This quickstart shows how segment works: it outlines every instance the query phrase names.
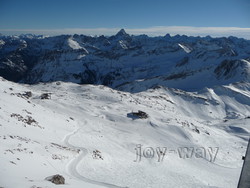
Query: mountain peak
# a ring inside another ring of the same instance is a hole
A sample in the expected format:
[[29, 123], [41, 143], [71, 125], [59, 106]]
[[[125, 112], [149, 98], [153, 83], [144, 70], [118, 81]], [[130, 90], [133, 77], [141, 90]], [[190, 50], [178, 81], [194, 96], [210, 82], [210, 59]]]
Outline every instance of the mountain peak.
[[118, 36], [124, 36], [128, 35], [124, 29], [122, 29], [115, 35]]

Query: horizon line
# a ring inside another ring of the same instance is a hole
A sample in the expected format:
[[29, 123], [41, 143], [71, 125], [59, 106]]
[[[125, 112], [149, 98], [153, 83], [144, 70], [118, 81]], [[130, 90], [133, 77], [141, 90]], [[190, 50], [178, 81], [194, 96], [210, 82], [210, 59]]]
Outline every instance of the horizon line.
[[[204, 27], [182, 26], [153, 26], [155, 27], [139, 28], [129, 28], [123, 27], [128, 34], [137, 35], [145, 34], [149, 36], [163, 36], [167, 34], [174, 35], [199, 36], [203, 37], [207, 36], [216, 37], [226, 37], [233, 36], [241, 38], [250, 39], [250, 28], [232, 27]], [[101, 28], [73, 28], [51, 29], [0, 29], [0, 33], [4, 35], [19, 35], [23, 34], [46, 35], [53, 36], [67, 34], [73, 35], [73, 34], [96, 35], [113, 35], [117, 33], [117, 32], [123, 28], [114, 28], [105, 28], [99, 27]]]

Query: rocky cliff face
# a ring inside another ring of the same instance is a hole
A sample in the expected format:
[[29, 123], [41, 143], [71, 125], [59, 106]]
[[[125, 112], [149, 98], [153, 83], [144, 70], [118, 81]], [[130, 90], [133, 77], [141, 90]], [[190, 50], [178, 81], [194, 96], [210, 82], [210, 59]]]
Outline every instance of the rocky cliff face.
[[5, 36], [0, 36], [0, 75], [10, 80], [18, 82], [30, 83], [60, 81], [88, 84], [102, 84], [114, 88], [125, 90], [132, 90], [137, 91], [142, 89], [142, 87], [146, 89], [157, 85], [161, 85], [188, 90], [199, 89], [203, 87], [230, 83], [240, 81], [248, 81], [249, 77], [250, 57], [250, 41], [233, 37], [226, 38], [196, 37], [179, 36], [149, 37], [145, 35], [135, 36], [128, 35], [123, 29], [115, 35], [110, 37], [101, 36], [97, 37], [93, 37], [81, 35], [64, 35], [53, 37], [48, 37], [28, 35], [14, 36], [9, 37]]

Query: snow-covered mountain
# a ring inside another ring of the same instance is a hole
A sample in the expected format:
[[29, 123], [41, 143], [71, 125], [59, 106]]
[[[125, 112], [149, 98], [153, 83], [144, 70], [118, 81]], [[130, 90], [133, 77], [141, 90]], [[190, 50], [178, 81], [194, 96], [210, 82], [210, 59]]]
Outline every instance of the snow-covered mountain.
[[223, 38], [175, 36], [167, 35], [163, 37], [149, 37], [145, 35], [135, 36], [128, 35], [123, 29], [115, 35], [108, 37], [103, 36], [95, 37], [80, 35], [65, 35], [53, 37], [47, 37], [28, 35], [10, 37], [0, 36], [0, 75], [7, 79], [27, 83], [62, 81], [86, 84], [102, 84], [120, 90], [129, 91], [139, 85], [147, 86], [145, 89], [160, 85], [188, 90], [196, 90], [205, 87], [211, 87], [217, 85], [249, 80], [250, 64], [250, 41], [233, 37]]
[[237, 187], [250, 130], [250, 85], [249, 81], [250, 69], [250, 41], [233, 37], [225, 38], [174, 36], [167, 35], [163, 37], [132, 36], [121, 30], [116, 35], [108, 37], [103, 36], [95, 37], [81, 35], [48, 37], [31, 35], [11, 36], [0, 36], [0, 98], [0, 188], [51, 188], [58, 187], [44, 178], [60, 173], [65, 179], [65, 184], [59, 187], [71, 188], [113, 187], [146, 188], [232, 188]]
[[[81, 85], [70, 83], [55, 82], [47, 84], [29, 85], [21, 85], [0, 79], [0, 156], [1, 160], [0, 177], [1, 175], [0, 186], [6, 188], [18, 187], [23, 188], [58, 187], [43, 179], [51, 175], [58, 174], [64, 175], [67, 184], [59, 186], [64, 188], [91, 187], [128, 187], [132, 188], [149, 187], [155, 188], [168, 187], [217, 187], [234, 188], [237, 184], [243, 162], [241, 158], [245, 152], [250, 129], [250, 100], [249, 83], [240, 83], [212, 88], [207, 88], [199, 92], [188, 92], [177, 89], [159, 87], [135, 94], [114, 90], [105, 86]], [[131, 112], [135, 112], [141, 110], [148, 114], [148, 119], [142, 119], [131, 116]], [[46, 92], [50, 97], [42, 99]]]

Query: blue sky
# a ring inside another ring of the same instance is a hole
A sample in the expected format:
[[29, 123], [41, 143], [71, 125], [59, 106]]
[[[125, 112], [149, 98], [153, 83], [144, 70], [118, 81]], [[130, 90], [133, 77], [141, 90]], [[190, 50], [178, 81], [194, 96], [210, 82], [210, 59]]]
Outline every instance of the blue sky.
[[185, 34], [183, 30], [193, 33], [196, 27], [198, 32], [205, 31], [209, 28], [214, 28], [210, 31], [212, 35], [216, 28], [220, 33], [228, 31], [224, 28], [235, 28], [233, 32], [247, 34], [250, 30], [245, 28], [250, 28], [250, 0], [158, 0], [0, 0], [0, 32], [4, 34], [27, 33], [39, 33], [50, 34], [71, 33], [98, 34], [102, 32], [104, 34], [111, 34], [121, 28], [123, 28], [132, 33], [143, 33], [155, 35], [160, 35], [168, 31], [175, 33]]

